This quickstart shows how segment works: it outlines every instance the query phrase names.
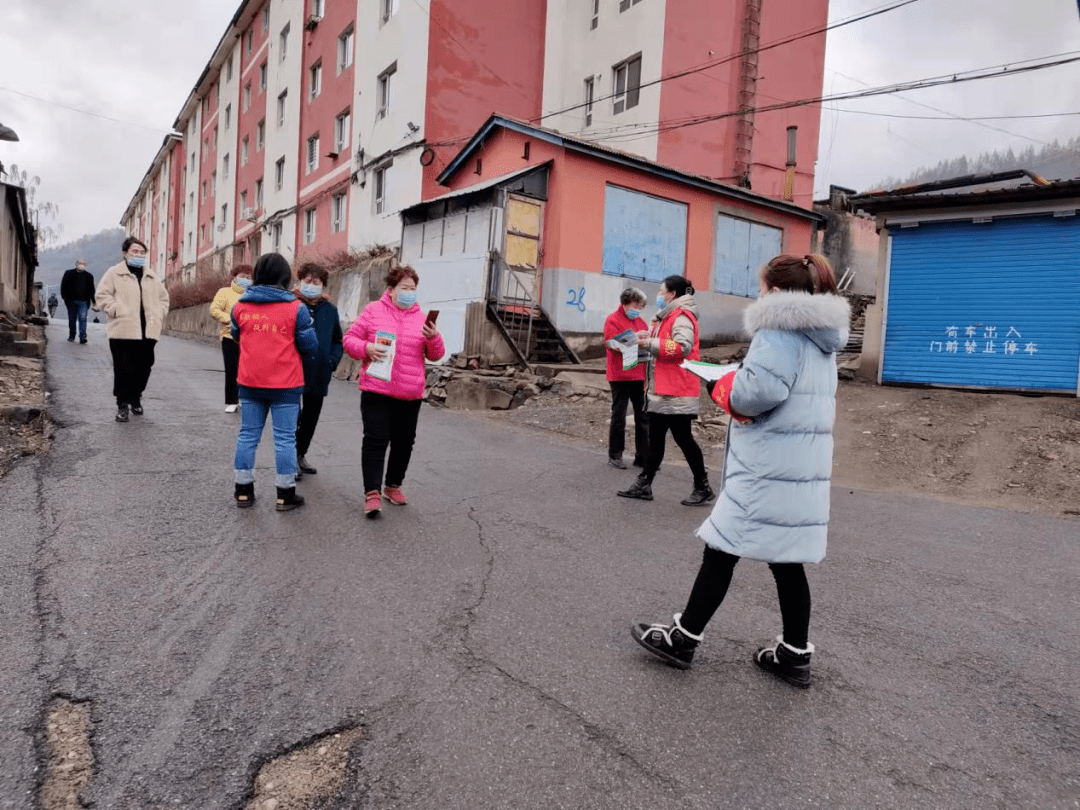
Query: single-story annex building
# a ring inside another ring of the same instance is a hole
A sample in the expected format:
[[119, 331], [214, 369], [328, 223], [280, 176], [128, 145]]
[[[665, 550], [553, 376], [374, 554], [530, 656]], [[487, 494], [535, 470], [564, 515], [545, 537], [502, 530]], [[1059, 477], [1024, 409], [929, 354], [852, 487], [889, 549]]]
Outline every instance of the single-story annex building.
[[[631, 284], [644, 290], [651, 301], [663, 278], [674, 273], [687, 276], [696, 288], [702, 340], [715, 341], [740, 335], [742, 310], [758, 295], [757, 268], [781, 252], [808, 253], [821, 215], [795, 204], [676, 170], [628, 153], [503, 116], [492, 115], [437, 178], [450, 191], [402, 211], [401, 259], [420, 273], [419, 300], [424, 309], [440, 309], [439, 323], [450, 352], [492, 353], [491, 322], [502, 320], [505, 337], [530, 314], [534, 335], [548, 323], [571, 354], [599, 354], [604, 320], [618, 305], [620, 292]], [[531, 354], [528, 346], [519, 359]]]
[[851, 207], [875, 215], [880, 234], [877, 302], [868, 310], [860, 373], [884, 383], [908, 383], [995, 390], [1045, 392], [1080, 395], [1080, 199], [1080, 180], [1049, 182], [1029, 174], [1030, 181], [1009, 187], [982, 184], [968, 187], [949, 181], [850, 197]]

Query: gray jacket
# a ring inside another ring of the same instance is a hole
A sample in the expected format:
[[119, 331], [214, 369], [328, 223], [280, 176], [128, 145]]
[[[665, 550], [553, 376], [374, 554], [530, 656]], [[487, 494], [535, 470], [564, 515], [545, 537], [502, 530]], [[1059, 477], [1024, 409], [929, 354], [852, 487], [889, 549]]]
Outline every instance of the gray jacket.
[[847, 342], [850, 315], [848, 302], [840, 296], [773, 291], [744, 311], [744, 326], [752, 338], [748, 353], [733, 381], [730, 403], [734, 412], [753, 419], [748, 423], [731, 422], [727, 438], [721, 494], [709, 517], [695, 533], [710, 546], [741, 557], [771, 562], [818, 562], [825, 556], [829, 510], [837, 376], [835, 352]]
[[[697, 415], [699, 410], [700, 397], [680, 397], [657, 394], [655, 390], [655, 362], [649, 362], [647, 388], [647, 412], [669, 415]], [[688, 356], [694, 345], [696, 337], [694, 325], [689, 318], [679, 315], [672, 326], [672, 339], [682, 345], [684, 356]], [[689, 311], [697, 318], [697, 309], [696, 302], [691, 294], [675, 298], [656, 314], [651, 324], [654, 330], [677, 308]], [[646, 350], [652, 360], [659, 354], [659, 339], [652, 337]]]

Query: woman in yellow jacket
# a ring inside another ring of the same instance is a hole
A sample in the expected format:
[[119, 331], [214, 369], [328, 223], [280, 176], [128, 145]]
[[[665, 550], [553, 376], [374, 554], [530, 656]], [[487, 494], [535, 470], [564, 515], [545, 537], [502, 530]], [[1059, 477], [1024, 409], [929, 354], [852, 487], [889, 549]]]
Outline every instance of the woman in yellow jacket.
[[223, 325], [219, 333], [225, 369], [225, 412], [232, 413], [237, 410], [239, 401], [238, 396], [237, 380], [240, 351], [238, 343], [231, 338], [231, 312], [238, 300], [252, 283], [252, 266], [244, 264], [233, 266], [231, 285], [219, 289], [215, 295], [210, 306], [210, 314]]

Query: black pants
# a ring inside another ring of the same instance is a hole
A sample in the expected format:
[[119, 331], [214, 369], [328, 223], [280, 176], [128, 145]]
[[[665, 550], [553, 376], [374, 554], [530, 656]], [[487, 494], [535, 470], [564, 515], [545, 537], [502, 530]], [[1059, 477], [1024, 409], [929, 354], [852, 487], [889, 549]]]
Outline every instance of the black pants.
[[389, 458], [385, 466], [385, 481], [387, 486], [400, 486], [407, 470], [413, 447], [420, 408], [422, 400], [401, 400], [365, 390], [361, 396], [361, 411], [364, 431], [361, 456], [361, 463], [365, 492], [382, 489], [384, 464], [389, 446]]
[[645, 461], [649, 454], [649, 415], [645, 408], [645, 381], [609, 381], [612, 395], [612, 405], [609, 434], [609, 458], [621, 458], [625, 445], [626, 408], [628, 403], [632, 405], [635, 423], [635, 460]]
[[156, 339], [110, 339], [109, 343], [113, 361], [114, 373], [114, 382], [113, 393], [119, 406], [139, 403], [148, 381], [154, 361]]
[[[320, 416], [325, 397], [319, 394], [304, 392], [302, 396], [301, 410], [299, 416], [296, 434], [296, 447], [298, 456], [304, 456], [308, 450]], [[365, 437], [366, 435], [366, 421], [365, 423]]]
[[707, 474], [701, 449], [693, 437], [691, 427], [693, 415], [673, 415], [649, 413], [649, 456], [643, 474], [651, 481], [661, 466], [665, 453], [666, 435], [669, 430], [686, 458], [694, 477], [695, 484], [707, 483]]
[[238, 404], [239, 400], [238, 395], [237, 379], [240, 354], [240, 349], [237, 342], [229, 338], [221, 338], [221, 344], [225, 374], [225, 405], [231, 405]]
[[[699, 635], [722, 603], [731, 581], [734, 568], [740, 558], [706, 545], [702, 563], [680, 622], [688, 632]], [[775, 579], [783, 624], [783, 637], [785, 642], [800, 649], [806, 649], [811, 608], [811, 597], [803, 565], [799, 563], [770, 563], [769, 567]]]

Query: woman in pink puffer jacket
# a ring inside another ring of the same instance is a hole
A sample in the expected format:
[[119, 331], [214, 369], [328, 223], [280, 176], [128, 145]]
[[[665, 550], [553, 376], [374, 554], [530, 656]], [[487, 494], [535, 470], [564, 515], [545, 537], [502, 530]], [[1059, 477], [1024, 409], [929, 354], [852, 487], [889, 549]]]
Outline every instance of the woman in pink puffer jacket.
[[[365, 495], [365, 515], [376, 518], [380, 513], [383, 494], [392, 505], [405, 505], [407, 501], [400, 488], [410, 460], [425, 386], [425, 360], [438, 361], [446, 351], [442, 337], [416, 304], [417, 272], [409, 266], [392, 266], [385, 277], [388, 289], [381, 298], [367, 305], [346, 333], [343, 342], [345, 352], [363, 362], [358, 381], [361, 392], [361, 411], [364, 431], [361, 458]], [[383, 489], [384, 463], [386, 485]]]

